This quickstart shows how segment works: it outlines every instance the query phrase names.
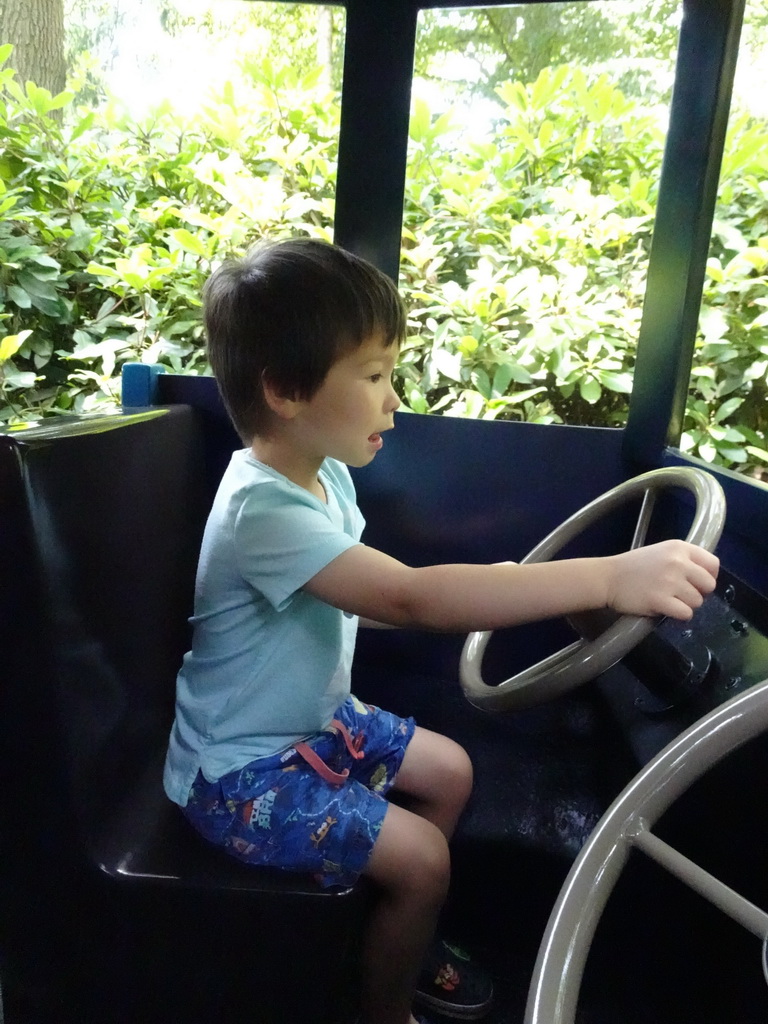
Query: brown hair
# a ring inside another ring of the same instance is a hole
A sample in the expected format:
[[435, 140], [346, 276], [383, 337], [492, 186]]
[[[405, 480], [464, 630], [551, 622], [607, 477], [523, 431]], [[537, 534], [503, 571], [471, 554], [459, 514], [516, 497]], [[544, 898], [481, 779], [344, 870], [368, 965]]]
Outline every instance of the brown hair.
[[336, 246], [311, 238], [299, 238], [257, 245], [243, 257], [225, 262], [209, 278], [202, 293], [209, 359], [227, 409], [238, 432], [246, 443], [265, 429], [269, 413], [261, 386], [264, 379], [282, 395], [308, 400], [316, 393], [334, 362], [378, 332], [386, 346], [403, 341], [406, 325], [405, 307], [393, 281], [372, 264]]

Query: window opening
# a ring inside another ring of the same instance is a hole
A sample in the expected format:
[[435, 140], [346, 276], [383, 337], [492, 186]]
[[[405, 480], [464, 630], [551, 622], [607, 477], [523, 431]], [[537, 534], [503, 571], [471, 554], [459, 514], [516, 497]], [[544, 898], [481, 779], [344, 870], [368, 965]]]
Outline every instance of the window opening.
[[764, 480], [768, 480], [768, 40], [768, 8], [762, 0], [747, 0], [705, 279], [681, 449], [707, 461]]
[[410, 135], [401, 279], [410, 307], [415, 336], [404, 351], [400, 369], [404, 399], [416, 411], [547, 422], [622, 425], [626, 418], [673, 78], [681, 8], [678, 3], [657, 0], [651, 13], [645, 3], [588, 4], [576, 3], [423, 11], [420, 18]]
[[10, 252], [0, 304], [0, 422], [28, 421], [52, 413], [110, 411], [120, 402], [120, 368], [125, 361], [159, 362], [175, 372], [202, 373], [208, 370], [202, 344], [200, 290], [213, 264], [260, 238], [305, 234], [332, 239], [345, 11], [343, 7], [223, 0], [144, 0], [131, 4], [67, 0], [66, 38], [70, 91], [55, 97], [36, 86], [25, 96], [23, 78], [12, 93], [6, 82], [0, 116], [9, 123], [0, 170], [0, 250]]

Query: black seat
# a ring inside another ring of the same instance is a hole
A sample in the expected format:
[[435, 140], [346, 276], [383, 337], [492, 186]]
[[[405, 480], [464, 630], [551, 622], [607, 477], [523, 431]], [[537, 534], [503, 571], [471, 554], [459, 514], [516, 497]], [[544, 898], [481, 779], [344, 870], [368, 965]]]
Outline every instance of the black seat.
[[[0, 560], [3, 675], [0, 715], [3, 743], [1, 808], [5, 841], [2, 876], [7, 891], [3, 944], [21, 972], [46, 964], [38, 982], [40, 1006], [18, 1008], [18, 1020], [163, 1021], [209, 1019], [214, 1012], [228, 1021], [252, 1020], [256, 1003], [260, 1021], [344, 1022], [351, 960], [366, 903], [365, 889], [323, 890], [306, 876], [247, 868], [198, 838], [162, 792], [162, 761], [173, 712], [175, 675], [188, 642], [197, 552], [220, 466], [212, 462], [202, 415], [187, 406], [60, 422], [0, 436]], [[13, 984], [10, 980], [8, 1020], [13, 1021]], [[280, 936], [292, 935], [290, 954]]]

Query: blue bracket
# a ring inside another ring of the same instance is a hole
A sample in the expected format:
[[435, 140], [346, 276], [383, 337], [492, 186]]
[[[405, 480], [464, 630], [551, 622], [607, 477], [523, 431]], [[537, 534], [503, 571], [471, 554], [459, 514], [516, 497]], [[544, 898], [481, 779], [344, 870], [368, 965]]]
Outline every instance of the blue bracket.
[[122, 368], [122, 402], [123, 408], [145, 407], [158, 404], [158, 386], [157, 377], [166, 371], [164, 367], [156, 364], [132, 363], [126, 363]]

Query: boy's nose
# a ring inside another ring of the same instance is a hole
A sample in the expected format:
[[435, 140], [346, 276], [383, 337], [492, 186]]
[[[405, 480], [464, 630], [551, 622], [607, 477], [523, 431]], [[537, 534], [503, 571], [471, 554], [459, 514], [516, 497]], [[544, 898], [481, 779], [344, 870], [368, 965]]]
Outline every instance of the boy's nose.
[[390, 387], [390, 392], [389, 401], [387, 404], [387, 410], [393, 412], [399, 408], [401, 401], [399, 397], [395, 391], [393, 387]]

